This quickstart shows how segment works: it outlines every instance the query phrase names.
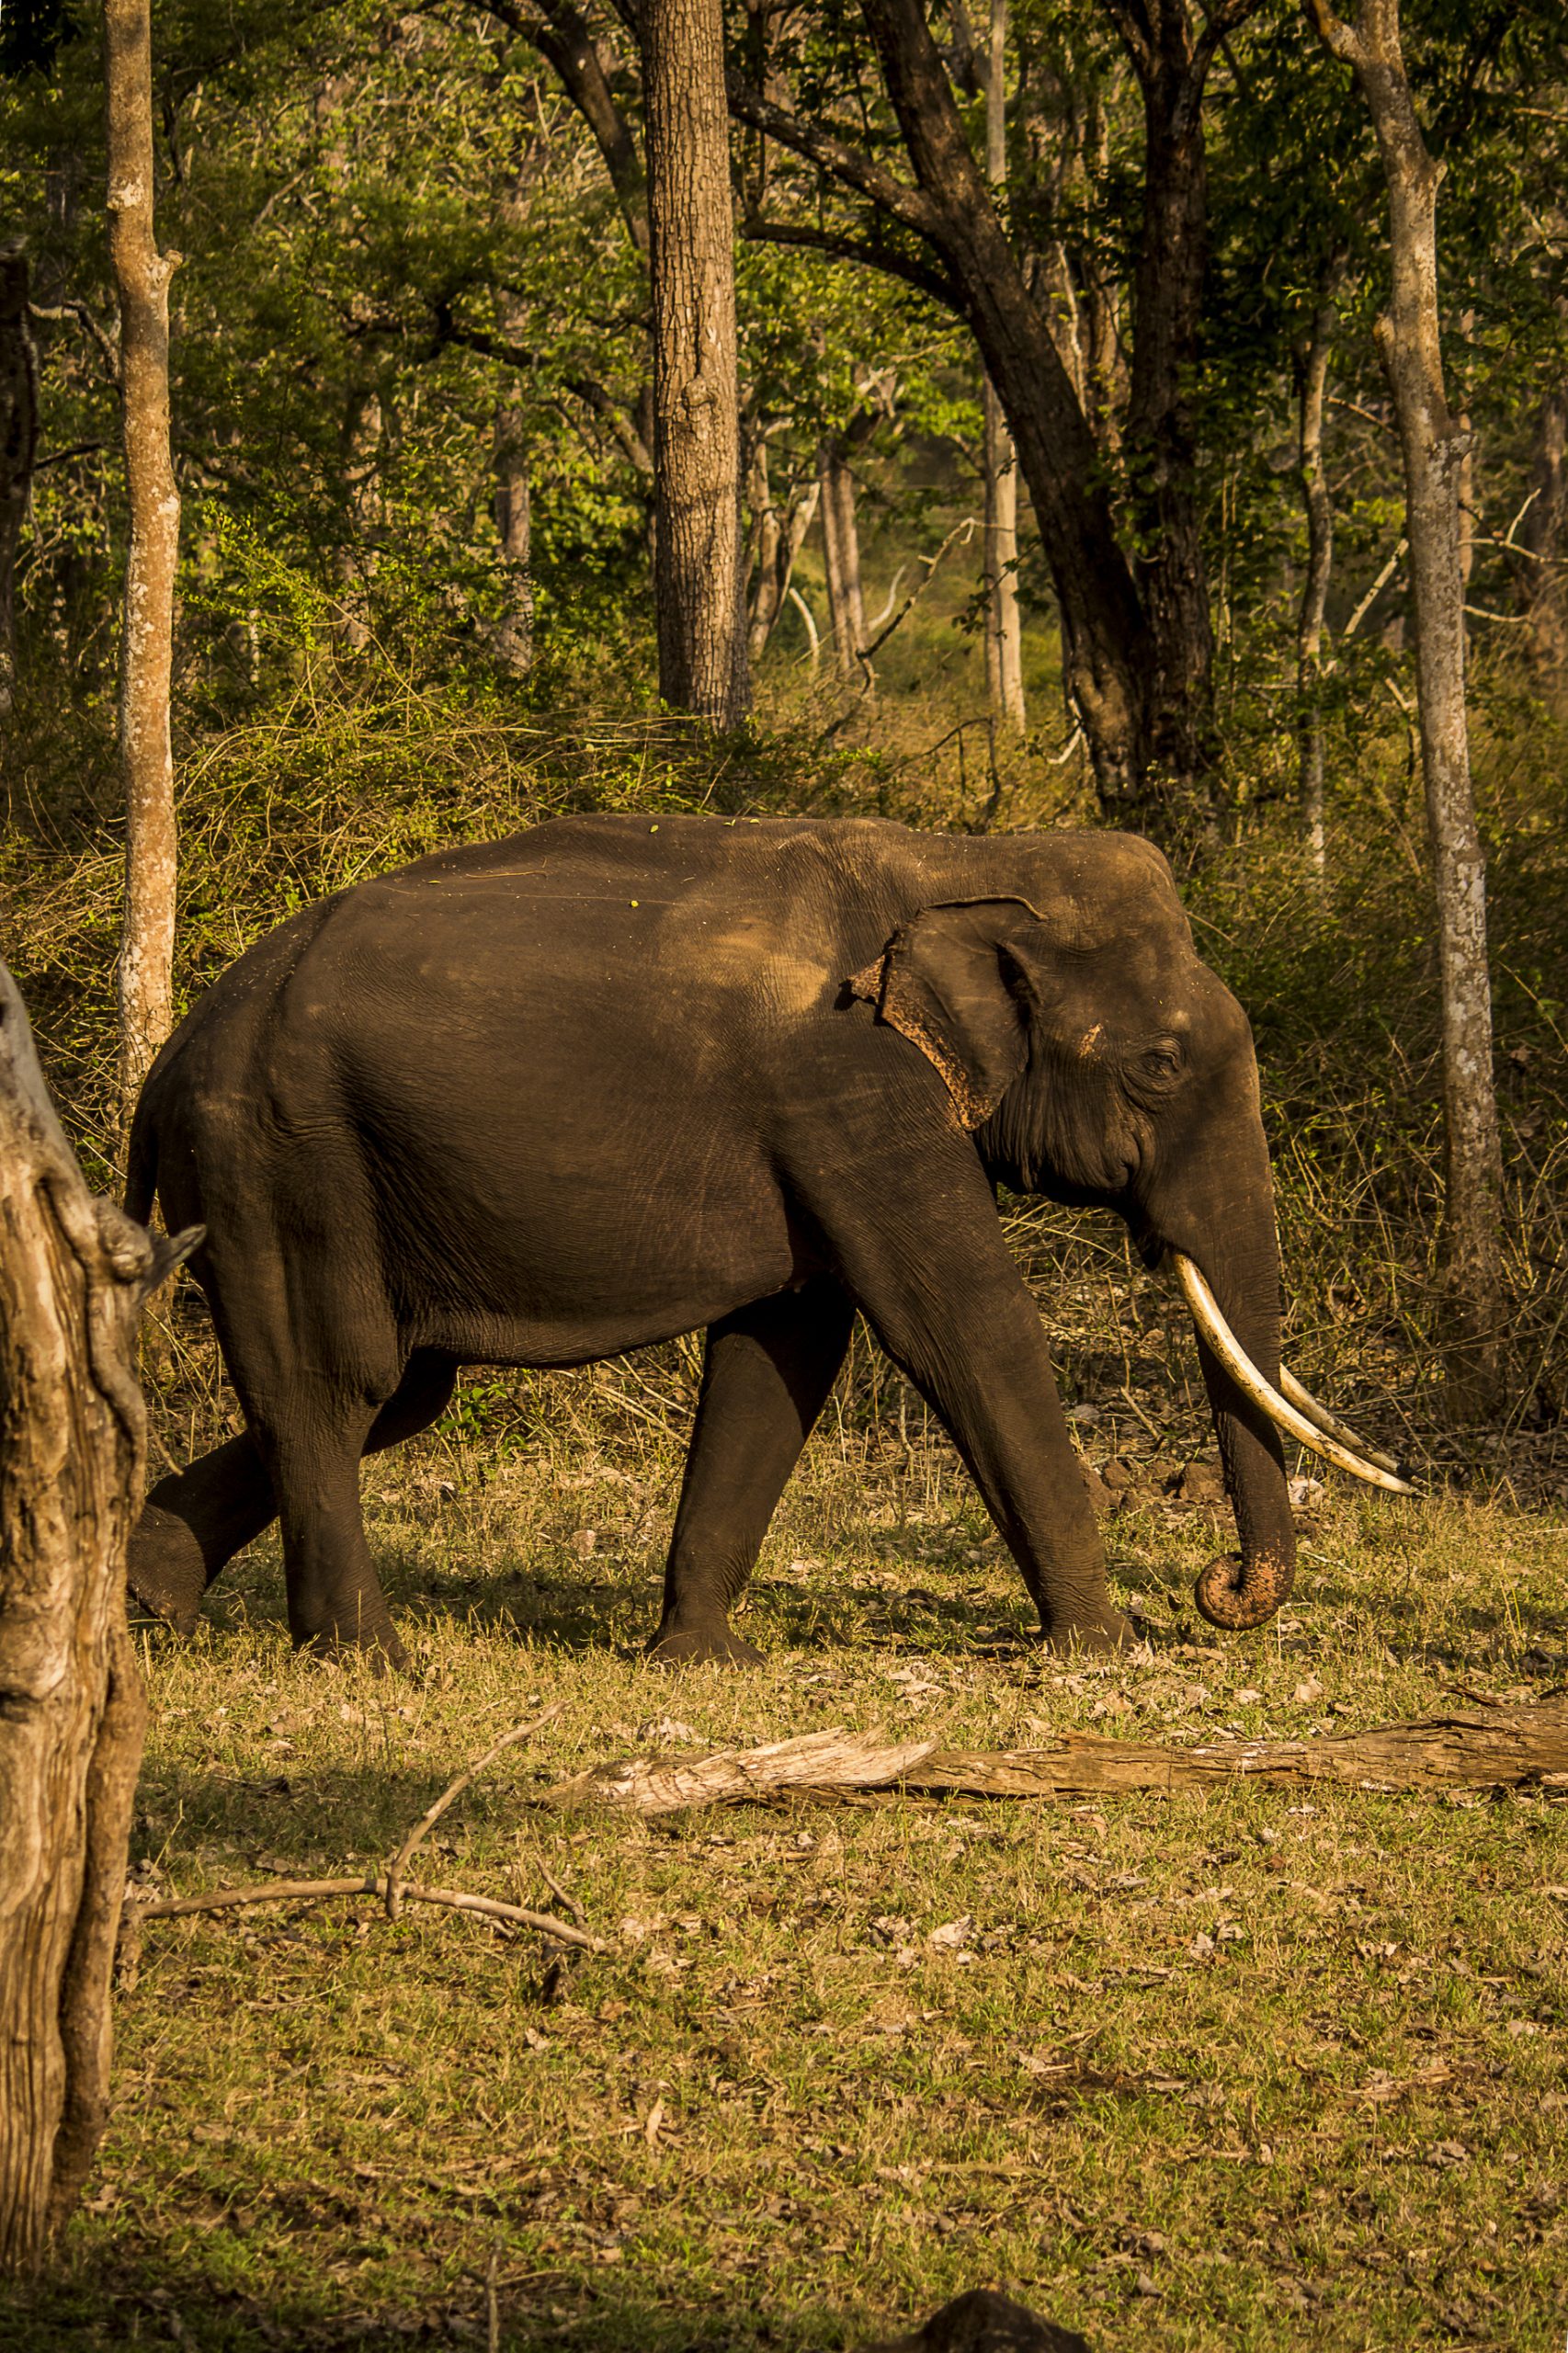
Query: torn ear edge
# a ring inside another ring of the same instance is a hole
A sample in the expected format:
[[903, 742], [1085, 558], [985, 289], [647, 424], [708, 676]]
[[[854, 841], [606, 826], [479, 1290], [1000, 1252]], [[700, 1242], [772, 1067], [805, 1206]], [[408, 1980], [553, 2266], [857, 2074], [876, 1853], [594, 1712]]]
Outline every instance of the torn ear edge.
[[[872, 1004], [879, 1017], [918, 1048], [941, 1075], [962, 1125], [971, 1132], [989, 1119], [1024, 1063], [1021, 1051], [1015, 1061], [1005, 1046], [999, 1069], [996, 1040], [987, 1040], [982, 1051], [966, 1051], [966, 1044], [982, 1045], [979, 1040], [969, 1041], [939, 1017], [918, 965], [918, 949], [911, 960], [919, 928], [927, 918], [957, 915], [976, 907], [1009, 905], [1035, 923], [1043, 920], [1029, 902], [1008, 895], [987, 894], [981, 898], [939, 903], [921, 910], [895, 930], [879, 957], [848, 977], [844, 984], [852, 997]], [[1006, 945], [999, 937], [995, 943], [999, 1000], [1007, 994], [1000, 977]]]

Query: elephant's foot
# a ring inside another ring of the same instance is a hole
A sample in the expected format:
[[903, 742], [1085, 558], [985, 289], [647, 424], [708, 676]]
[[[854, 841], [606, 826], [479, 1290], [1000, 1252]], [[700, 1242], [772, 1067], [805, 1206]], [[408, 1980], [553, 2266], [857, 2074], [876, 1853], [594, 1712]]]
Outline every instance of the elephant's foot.
[[1057, 1654], [1103, 1654], [1133, 1645], [1139, 1640], [1134, 1628], [1122, 1613], [1110, 1605], [1085, 1616], [1055, 1620], [1042, 1630], [1043, 1647]]
[[142, 1608], [179, 1634], [189, 1637], [195, 1631], [207, 1580], [205, 1561], [196, 1537], [185, 1520], [150, 1502], [143, 1508], [128, 1545], [127, 1582], [130, 1594]]
[[414, 1675], [413, 1663], [389, 1616], [382, 1612], [376, 1616], [332, 1620], [312, 1633], [296, 1636], [295, 1648], [309, 1656], [325, 1660], [359, 1658], [377, 1674]]
[[647, 1644], [646, 1654], [653, 1664], [670, 1667], [694, 1664], [714, 1664], [736, 1667], [758, 1665], [763, 1662], [763, 1654], [720, 1620], [705, 1627], [661, 1629]]

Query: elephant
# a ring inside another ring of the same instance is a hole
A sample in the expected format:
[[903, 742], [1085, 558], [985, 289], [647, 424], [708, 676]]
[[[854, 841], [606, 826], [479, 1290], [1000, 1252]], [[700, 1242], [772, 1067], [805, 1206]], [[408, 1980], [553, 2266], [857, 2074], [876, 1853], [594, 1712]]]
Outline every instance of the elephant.
[[309, 906], [245, 951], [188, 1014], [149, 1073], [131, 1134], [127, 1209], [205, 1231], [193, 1256], [245, 1429], [155, 1485], [132, 1536], [128, 1579], [145, 1608], [188, 1631], [206, 1586], [278, 1517], [294, 1643], [406, 1663], [363, 1534], [359, 1461], [431, 1425], [468, 1363], [570, 1368], [702, 1329], [705, 1364], [651, 1654], [664, 1662], [756, 1660], [730, 1622], [781, 1494], [843, 1361], [856, 1313], [947, 1427], [1023, 1575], [1049, 1643], [1095, 1650], [1127, 1641], [1035, 1302], [1004, 1242], [996, 1188], [1119, 1211], [1149, 1267], [1170, 1257], [1187, 1287], [1240, 1547], [1199, 1577], [1198, 1606], [1221, 1627], [1258, 1626], [1291, 1589], [1294, 1541], [1280, 1427], [1394, 1486], [1324, 1409], [1280, 1396], [1280, 1271], [1253, 1039], [1242, 1006], [1199, 958], [1165, 859], [1143, 839], [1108, 831], [934, 835], [885, 820], [612, 813], [559, 817], [498, 843], [450, 848]]

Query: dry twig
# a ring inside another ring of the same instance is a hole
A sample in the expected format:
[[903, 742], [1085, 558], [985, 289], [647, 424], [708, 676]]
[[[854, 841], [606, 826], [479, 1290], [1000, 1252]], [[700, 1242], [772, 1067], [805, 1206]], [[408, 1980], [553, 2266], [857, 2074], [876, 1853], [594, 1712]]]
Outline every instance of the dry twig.
[[608, 1942], [558, 1917], [489, 1897], [407, 1881], [403, 1874], [420, 1843], [452, 1802], [497, 1756], [560, 1714], [559, 1704], [509, 1732], [456, 1778], [407, 1834], [384, 1875], [373, 1873], [318, 1880], [279, 1881], [227, 1888], [187, 1897], [145, 1899], [132, 1893], [125, 1900], [127, 1949], [135, 1951], [142, 1922], [149, 1918], [180, 1916], [276, 1902], [312, 1902], [365, 1894], [382, 1899], [390, 1919], [398, 1919], [404, 1901], [424, 1902], [534, 1930], [560, 1944], [601, 1954], [613, 1949]]
[[562, 1704], [557, 1703], [539, 1716], [513, 1728], [451, 1782], [408, 1833], [388, 1868], [386, 1902], [389, 1919], [395, 1921], [401, 1915], [402, 1884], [406, 1867], [426, 1836], [451, 1804], [497, 1756], [560, 1715]]

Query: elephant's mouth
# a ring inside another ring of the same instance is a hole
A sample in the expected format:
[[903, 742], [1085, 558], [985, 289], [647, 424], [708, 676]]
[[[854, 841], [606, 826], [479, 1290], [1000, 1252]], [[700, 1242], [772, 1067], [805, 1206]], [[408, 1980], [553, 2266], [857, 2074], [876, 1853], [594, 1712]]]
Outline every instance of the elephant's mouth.
[[1407, 1495], [1416, 1492], [1393, 1458], [1368, 1444], [1282, 1366], [1279, 1389], [1275, 1388], [1252, 1361], [1231, 1329], [1204, 1275], [1191, 1258], [1173, 1248], [1167, 1255], [1198, 1329], [1236, 1388], [1287, 1435], [1342, 1470], [1388, 1492]]

